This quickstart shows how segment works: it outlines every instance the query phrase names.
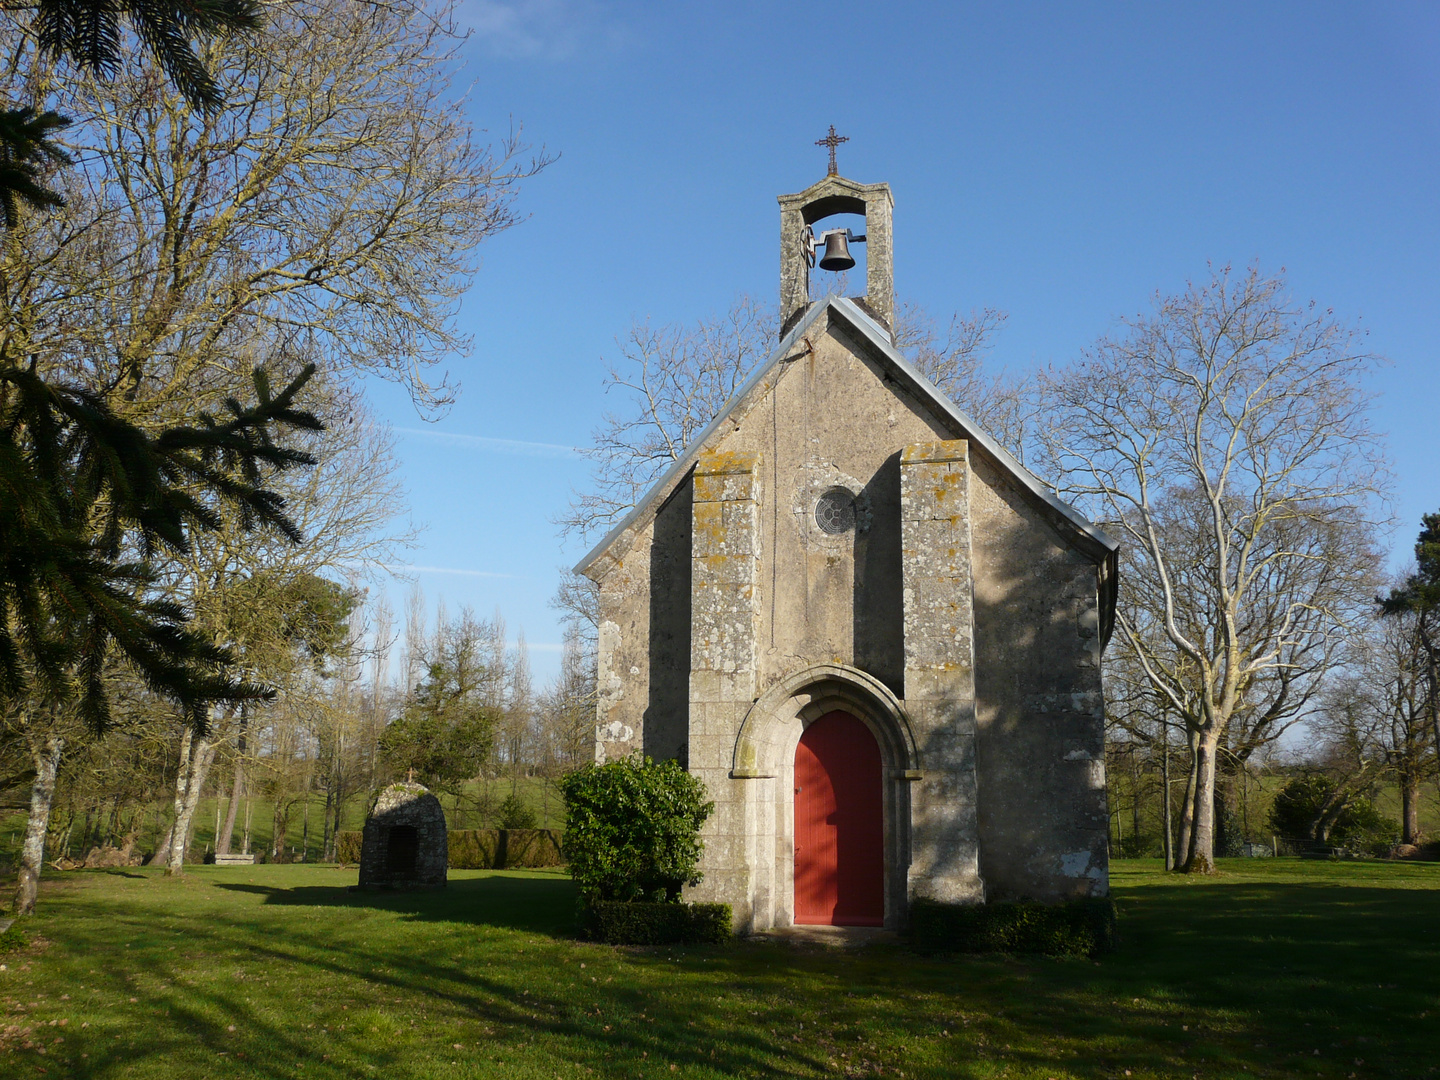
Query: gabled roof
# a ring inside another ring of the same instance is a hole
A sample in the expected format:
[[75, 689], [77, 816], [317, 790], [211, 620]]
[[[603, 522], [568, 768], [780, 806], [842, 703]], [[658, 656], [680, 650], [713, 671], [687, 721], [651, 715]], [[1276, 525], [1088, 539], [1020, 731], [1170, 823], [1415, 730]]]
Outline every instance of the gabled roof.
[[1077, 542], [1077, 546], [1102, 566], [1102, 623], [1106, 639], [1113, 610], [1117, 542], [1073, 507], [1056, 497], [1045, 485], [962, 411], [894, 347], [887, 333], [850, 299], [834, 297], [812, 303], [804, 317], [786, 334], [775, 351], [752, 374], [721, 411], [633, 509], [576, 565], [575, 572], [586, 573], [608, 554], [618, 560], [628, 551], [636, 534], [647, 525], [727, 423], [735, 423], [756, 404], [780, 374], [782, 361], [796, 358], [791, 355], [816, 322], [827, 312], [855, 333], [893, 377], [954, 430], [953, 437], [969, 440]]

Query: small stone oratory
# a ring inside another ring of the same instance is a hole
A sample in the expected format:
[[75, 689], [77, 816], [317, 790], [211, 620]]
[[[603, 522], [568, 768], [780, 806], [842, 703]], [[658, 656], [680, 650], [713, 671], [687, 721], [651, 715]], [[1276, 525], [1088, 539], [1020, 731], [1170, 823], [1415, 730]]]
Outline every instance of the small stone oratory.
[[[902, 926], [914, 898], [972, 902], [1025, 898], [1052, 901], [1107, 894], [1108, 878], [1100, 655], [1112, 625], [1116, 588], [1116, 542], [1055, 496], [913, 367], [894, 347], [890, 188], [831, 175], [800, 194], [780, 197], [783, 337], [777, 349], [640, 503], [577, 567], [600, 587], [598, 762], [635, 752], [679, 760], [706, 784], [716, 809], [704, 830], [703, 881], [688, 898], [730, 903], [740, 933], [799, 923]], [[813, 224], [841, 213], [865, 215], [865, 296], [810, 301]]]

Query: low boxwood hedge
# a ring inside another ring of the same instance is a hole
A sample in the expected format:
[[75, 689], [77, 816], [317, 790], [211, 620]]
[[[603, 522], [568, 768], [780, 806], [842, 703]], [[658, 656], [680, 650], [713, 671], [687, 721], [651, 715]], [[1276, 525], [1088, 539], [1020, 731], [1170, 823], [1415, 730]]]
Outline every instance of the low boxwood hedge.
[[593, 940], [609, 944], [645, 945], [690, 944], [723, 944], [732, 938], [732, 912], [729, 904], [696, 903], [595, 901], [585, 908], [583, 918], [587, 935]]
[[1116, 948], [1116, 909], [1109, 898], [1091, 898], [1051, 905], [1034, 902], [1005, 902], [965, 905], [918, 899], [911, 904], [908, 934], [912, 947], [921, 952], [987, 952], [1036, 953], [1055, 956], [1095, 956]]
[[[448, 847], [448, 865], [450, 869], [493, 869], [551, 867], [563, 864], [562, 847], [563, 834], [559, 830], [541, 829], [480, 829], [476, 830], [450, 830], [447, 835]], [[361, 831], [341, 831], [336, 834], [336, 858], [339, 863], [354, 864], [360, 861], [363, 837]]]
[[562, 834], [559, 830], [541, 829], [482, 829], [478, 830], [453, 830], [448, 833], [448, 864], [450, 869], [492, 869], [549, 867], [562, 865]]
[[335, 840], [336, 862], [343, 864], [358, 864], [361, 856], [363, 833], [359, 831], [342, 830], [335, 833]]

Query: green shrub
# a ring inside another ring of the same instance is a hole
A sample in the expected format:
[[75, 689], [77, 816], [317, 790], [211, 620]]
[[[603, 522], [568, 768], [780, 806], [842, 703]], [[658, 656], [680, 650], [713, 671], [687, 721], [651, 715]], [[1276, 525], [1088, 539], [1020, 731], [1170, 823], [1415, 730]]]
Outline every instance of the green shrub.
[[701, 782], [674, 761], [657, 762], [633, 755], [600, 766], [591, 765], [564, 776], [561, 786], [566, 805], [564, 855], [584, 902], [611, 901], [678, 901], [682, 886], [699, 884], [701, 877], [697, 867], [703, 849], [698, 830], [714, 809]]
[[[1335, 782], [1321, 773], [1294, 777], [1277, 793], [1269, 814], [1270, 825], [1277, 835], [1292, 839], [1309, 838], [1317, 828], [1322, 813], [1335, 791]], [[1370, 799], [1352, 795], [1335, 817], [1325, 841], [1331, 844], [1382, 852], [1398, 841], [1400, 834], [1399, 822], [1384, 816]]]
[[1078, 900], [1052, 905], [1030, 902], [1006, 902], [966, 905], [919, 899], [911, 903], [908, 935], [915, 950], [923, 952], [989, 952], [1034, 953], [1056, 956], [1093, 956], [1114, 950], [1116, 939], [1116, 912], [1113, 902], [1107, 898]]
[[337, 831], [335, 835], [335, 843], [336, 861], [343, 864], [358, 864], [360, 860], [363, 838], [363, 833], [359, 831]]
[[1342, 818], [1331, 832], [1331, 839], [1342, 843], [1348, 848], [1367, 851], [1373, 854], [1384, 854], [1401, 839], [1400, 823], [1396, 820], [1386, 817], [1369, 798], [1356, 798], [1351, 800]]
[[502, 803], [499, 809], [500, 825], [501, 829], [521, 829], [532, 830], [537, 827], [538, 821], [534, 810], [519, 799], [512, 792]]
[[685, 944], [723, 944], [731, 939], [732, 914], [730, 904], [697, 904], [662, 902], [629, 902], [595, 901], [585, 911], [586, 931], [592, 939], [608, 944], [649, 945]]
[[562, 832], [547, 829], [451, 830], [448, 835], [449, 869], [494, 869], [548, 867], [562, 864]]

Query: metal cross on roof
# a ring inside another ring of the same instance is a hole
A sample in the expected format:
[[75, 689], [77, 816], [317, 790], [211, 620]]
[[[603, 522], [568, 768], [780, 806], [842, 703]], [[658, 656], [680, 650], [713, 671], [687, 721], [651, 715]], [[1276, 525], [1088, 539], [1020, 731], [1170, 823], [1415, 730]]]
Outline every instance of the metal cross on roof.
[[827, 137], [816, 141], [815, 145], [827, 146], [829, 150], [829, 160], [828, 175], [838, 175], [838, 171], [836, 159], [836, 148], [839, 144], [850, 141], [847, 136], [837, 136], [833, 123], [829, 128], [829, 133]]

